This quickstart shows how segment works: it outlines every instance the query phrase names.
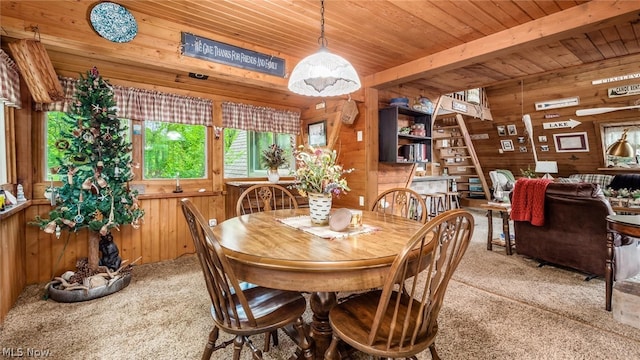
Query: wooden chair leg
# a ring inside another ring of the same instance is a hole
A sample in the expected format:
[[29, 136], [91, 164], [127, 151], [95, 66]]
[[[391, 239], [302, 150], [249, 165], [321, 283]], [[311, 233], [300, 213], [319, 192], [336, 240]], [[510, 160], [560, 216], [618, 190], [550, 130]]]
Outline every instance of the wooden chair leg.
[[324, 360], [340, 360], [340, 354], [338, 348], [339, 339], [335, 334], [332, 336], [332, 340], [329, 346], [324, 355]]
[[234, 346], [233, 360], [240, 360], [240, 356], [242, 348], [244, 344], [244, 337], [239, 335], [235, 337], [233, 348]]
[[311, 351], [311, 346], [304, 327], [304, 323], [302, 318], [298, 318], [294, 324], [294, 327], [297, 331], [299, 339], [299, 346], [305, 359], [309, 360], [313, 359], [313, 354]]
[[265, 338], [264, 343], [263, 352], [268, 352], [270, 349], [270, 345], [272, 340], [274, 346], [278, 346], [279, 341], [278, 339], [277, 330], [273, 330], [275, 331], [265, 333]]
[[202, 356], [202, 360], [209, 360], [215, 348], [215, 342], [216, 342], [218, 338], [219, 330], [216, 325], [214, 326], [209, 335], [209, 336], [204, 352]]
[[432, 343], [429, 348], [433, 360], [440, 360], [440, 358], [437, 353], [435, 346], [435, 343]]

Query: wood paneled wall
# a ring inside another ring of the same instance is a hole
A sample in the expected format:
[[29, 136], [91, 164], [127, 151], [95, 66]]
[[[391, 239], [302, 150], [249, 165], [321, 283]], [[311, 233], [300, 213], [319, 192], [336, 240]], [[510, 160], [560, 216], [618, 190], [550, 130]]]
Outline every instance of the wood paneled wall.
[[[139, 258], [138, 264], [150, 263], [178, 258], [183, 255], [195, 252], [191, 236], [182, 212], [180, 201], [183, 197], [172, 197], [157, 199], [141, 199], [141, 206], [145, 211], [144, 221], [138, 230], [128, 225], [121, 227], [120, 231], [112, 231], [122, 259], [132, 262]], [[87, 256], [87, 242], [88, 234], [86, 230], [75, 233], [63, 232], [58, 240], [54, 235], [46, 234], [36, 226], [27, 226], [25, 247], [26, 251], [26, 261], [29, 265], [26, 269], [26, 283], [45, 282], [67, 270], [74, 270], [77, 259]], [[192, 196], [184, 195], [190, 198], [206, 218], [224, 219], [224, 196]], [[25, 215], [27, 222], [39, 215], [47, 217], [50, 205], [35, 205], [28, 208]]]
[[[325, 100], [325, 107], [320, 109], [307, 109], [301, 114], [302, 122], [302, 133], [298, 143], [307, 143], [307, 125], [322, 120], [327, 120], [327, 144], [338, 152], [338, 163], [343, 165], [345, 169], [354, 168], [353, 172], [345, 176], [351, 191], [347, 194], [333, 200], [334, 205], [342, 207], [357, 208], [364, 209], [359, 204], [359, 196], [366, 196], [367, 182], [367, 168], [366, 156], [368, 140], [365, 127], [366, 123], [366, 114], [364, 110], [364, 104], [357, 102], [359, 113], [355, 120], [352, 124], [345, 124], [341, 122], [342, 108], [347, 100], [341, 99], [337, 100]], [[363, 141], [357, 141], [357, 131], [363, 131]]]
[[[627, 106], [640, 99], [640, 95], [611, 98], [607, 96], [607, 88], [640, 83], [640, 78], [596, 85], [592, 85], [592, 80], [637, 73], [640, 56], [636, 55], [619, 59], [600, 62], [596, 64], [578, 67], [518, 81], [510, 81], [498, 86], [494, 86], [486, 89], [494, 121], [471, 120], [466, 123], [471, 134], [489, 134], [489, 140], [474, 140], [474, 145], [487, 180], [491, 183], [488, 177], [488, 171], [498, 168], [510, 169], [516, 176], [520, 176], [520, 169], [535, 168], [533, 149], [534, 146], [539, 160], [557, 161], [559, 173], [553, 176], [565, 177], [575, 173], [601, 173], [604, 166], [602, 143], [600, 136], [600, 124], [610, 122], [640, 120], [640, 112], [636, 110], [626, 110], [591, 116], [575, 116], [576, 109]], [[553, 135], [560, 133], [587, 132], [589, 152], [556, 152]], [[566, 98], [578, 96], [581, 103], [577, 106], [539, 111], [535, 110], [535, 102]], [[517, 138], [525, 135], [525, 129], [522, 120], [522, 114], [529, 114], [533, 125], [533, 143], [527, 140], [525, 144], [528, 152], [520, 152]], [[574, 128], [543, 129], [543, 123], [571, 120], [571, 118], [582, 123]], [[515, 123], [518, 136], [498, 136], [497, 126], [504, 126]], [[512, 139], [516, 151], [499, 153], [501, 139]], [[557, 118], [544, 119], [544, 114], [558, 114]], [[549, 145], [549, 151], [541, 152], [540, 145]], [[542, 135], [546, 136], [548, 142], [540, 142], [538, 137]]]
[[13, 305], [22, 291], [26, 283], [25, 273], [26, 267], [25, 246], [24, 248], [25, 236], [25, 215], [23, 210], [0, 220], [0, 323], [1, 325], [8, 311]]

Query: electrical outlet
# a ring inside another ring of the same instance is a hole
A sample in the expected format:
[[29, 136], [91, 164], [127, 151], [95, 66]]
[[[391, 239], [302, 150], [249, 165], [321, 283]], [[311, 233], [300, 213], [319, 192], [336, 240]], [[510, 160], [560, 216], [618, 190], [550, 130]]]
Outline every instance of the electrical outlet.
[[365, 204], [364, 196], [359, 196], [359, 204], [360, 206], [364, 206]]
[[359, 142], [363, 141], [363, 132], [361, 131], [357, 131], [357, 141]]
[[209, 226], [212, 227], [216, 226], [217, 224], [217, 219], [213, 218], [215, 219], [209, 219]]

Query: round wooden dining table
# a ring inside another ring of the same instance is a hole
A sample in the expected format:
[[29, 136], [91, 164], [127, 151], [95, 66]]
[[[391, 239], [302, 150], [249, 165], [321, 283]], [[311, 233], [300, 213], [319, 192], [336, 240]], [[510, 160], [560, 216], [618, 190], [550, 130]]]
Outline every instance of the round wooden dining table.
[[328, 319], [328, 312], [337, 302], [336, 292], [364, 290], [382, 286], [384, 278], [396, 256], [403, 248], [409, 239], [424, 225], [420, 222], [393, 215], [377, 212], [363, 211], [363, 229], [375, 229], [364, 233], [352, 234], [359, 229], [352, 228], [336, 237], [321, 237], [304, 230], [283, 223], [283, 219], [308, 215], [309, 209], [278, 210], [244, 215], [225, 220], [212, 230], [221, 243], [237, 277], [244, 281], [270, 288], [310, 292], [310, 305], [313, 315], [309, 333], [314, 341], [314, 357], [321, 360], [331, 340], [331, 329]]

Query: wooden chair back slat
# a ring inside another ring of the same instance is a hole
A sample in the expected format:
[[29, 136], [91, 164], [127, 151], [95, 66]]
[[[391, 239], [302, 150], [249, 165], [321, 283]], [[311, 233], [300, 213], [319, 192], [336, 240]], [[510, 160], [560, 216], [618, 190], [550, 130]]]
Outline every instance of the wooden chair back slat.
[[416, 220], [425, 223], [427, 220], [428, 213], [425, 201], [420, 194], [413, 190], [408, 188], [391, 188], [379, 194], [372, 206], [371, 210], [400, 216]]
[[[230, 328], [240, 329], [247, 324], [253, 327], [257, 326], [254, 316], [242, 291], [240, 284], [233, 271], [218, 241], [215, 237], [204, 218], [194, 205], [189, 200], [182, 200], [182, 209], [191, 232], [207, 286], [208, 291], [211, 298], [216, 319]], [[237, 309], [242, 309], [241, 314]]]
[[298, 204], [296, 198], [290, 191], [281, 185], [273, 184], [256, 184], [246, 189], [240, 196], [236, 205], [236, 216], [266, 211], [284, 209], [298, 209]]
[[[473, 231], [474, 221], [472, 215], [463, 210], [452, 210], [441, 214], [426, 224], [408, 243], [403, 252], [398, 255], [391, 268], [384, 285], [369, 338], [369, 346], [379, 341], [381, 333], [386, 333], [387, 350], [390, 350], [393, 344], [399, 346], [399, 350], [416, 345], [417, 340], [427, 333], [436, 329], [436, 322], [449, 281], [467, 248]], [[428, 261], [426, 269], [416, 276], [407, 277], [415, 267], [411, 260], [413, 254], [424, 254], [418, 258], [417, 268], [421, 270], [424, 261]], [[404, 291], [397, 291], [397, 279], [405, 278]], [[390, 324], [384, 324], [388, 319], [389, 306], [393, 307]], [[384, 326], [389, 326], [389, 331], [381, 331]]]

